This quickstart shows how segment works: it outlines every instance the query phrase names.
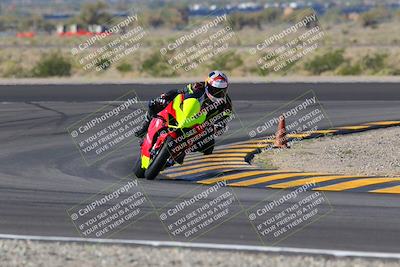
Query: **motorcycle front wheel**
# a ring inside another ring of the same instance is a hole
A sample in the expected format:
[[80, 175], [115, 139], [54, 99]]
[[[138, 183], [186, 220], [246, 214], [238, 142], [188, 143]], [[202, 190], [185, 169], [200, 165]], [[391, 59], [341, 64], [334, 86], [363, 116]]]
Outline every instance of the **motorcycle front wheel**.
[[141, 159], [141, 155], [139, 155], [138, 159], [136, 161], [133, 169], [134, 173], [137, 178], [144, 178], [145, 176], [145, 169], [144, 169], [141, 167], [142, 163]]
[[153, 180], [160, 172], [163, 169], [171, 155], [170, 156], [170, 152], [168, 148], [168, 143], [173, 140], [172, 139], [171, 137], [167, 137], [163, 145], [160, 149], [160, 150], [147, 169], [146, 168], [145, 174], [145, 178], [149, 180]]

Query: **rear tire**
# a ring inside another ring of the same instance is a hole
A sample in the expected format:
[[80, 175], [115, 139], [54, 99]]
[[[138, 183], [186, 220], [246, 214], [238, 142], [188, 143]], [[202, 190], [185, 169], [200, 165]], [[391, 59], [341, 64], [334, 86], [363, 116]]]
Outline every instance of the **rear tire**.
[[137, 178], [144, 178], [145, 176], [145, 168], [144, 170], [141, 166], [142, 162], [141, 159], [141, 155], [139, 155], [138, 159], [136, 161], [133, 169], [134, 173]]
[[170, 153], [168, 147], [168, 143], [172, 140], [169, 136], [165, 141], [160, 151], [156, 157], [151, 163], [149, 167], [145, 172], [145, 178], [149, 180], [153, 180], [160, 172], [163, 169], [167, 162], [170, 156]]

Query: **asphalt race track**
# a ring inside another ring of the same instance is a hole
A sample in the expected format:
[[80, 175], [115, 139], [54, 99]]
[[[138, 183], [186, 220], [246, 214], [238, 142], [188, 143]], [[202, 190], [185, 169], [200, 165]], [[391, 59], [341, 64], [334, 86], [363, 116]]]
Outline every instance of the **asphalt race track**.
[[[85, 164], [67, 132], [66, 128], [111, 101], [134, 89], [141, 100], [145, 101], [168, 89], [178, 88], [183, 85], [160, 85], [130, 84], [118, 85], [6, 85], [0, 86], [0, 138], [1, 142], [0, 165], [0, 234], [10, 234], [79, 237], [79, 235], [67, 214], [66, 210], [113, 184], [123, 177], [129, 175], [138, 152], [138, 143], [135, 141], [91, 166]], [[230, 89], [238, 119], [231, 124], [229, 129], [237, 134], [224, 138], [221, 143], [225, 144], [248, 139], [247, 127], [263, 116], [312, 89], [334, 126], [349, 125], [381, 120], [398, 120], [400, 116], [400, 90], [397, 83], [272, 83], [267, 84], [233, 84]], [[280, 242], [279, 246], [310, 248], [389, 252], [400, 252], [400, 202], [397, 195], [341, 192], [327, 192], [326, 196], [333, 207], [330, 213]], [[195, 240], [208, 243], [261, 245], [245, 214], [239, 214], [215, 229]], [[111, 238], [153, 240], [171, 240], [152, 207], [147, 206], [148, 215], [115, 235]], [[147, 181], [140, 180], [155, 208], [159, 209], [179, 196], [193, 189], [196, 185], [182, 181], [164, 180]], [[252, 206], [277, 190], [250, 188], [235, 188], [235, 192], [243, 205]], [[329, 123], [322, 127], [330, 128]]]

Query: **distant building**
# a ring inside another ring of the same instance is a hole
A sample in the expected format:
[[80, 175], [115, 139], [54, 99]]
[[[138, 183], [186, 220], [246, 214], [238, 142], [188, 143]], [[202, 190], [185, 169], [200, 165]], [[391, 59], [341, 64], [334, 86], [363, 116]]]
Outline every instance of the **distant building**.
[[354, 21], [358, 21], [360, 16], [360, 15], [359, 13], [351, 12], [353, 13], [349, 13], [347, 16], [348, 19]]
[[57, 26], [56, 31], [59, 36], [75, 36], [90, 35], [99, 34], [104, 32], [108, 29], [105, 26], [101, 25], [89, 25], [87, 29], [77, 24], [66, 25], [60, 24], [58, 25]]
[[286, 7], [283, 12], [283, 16], [285, 17], [289, 16], [294, 12], [294, 8], [290, 7]]

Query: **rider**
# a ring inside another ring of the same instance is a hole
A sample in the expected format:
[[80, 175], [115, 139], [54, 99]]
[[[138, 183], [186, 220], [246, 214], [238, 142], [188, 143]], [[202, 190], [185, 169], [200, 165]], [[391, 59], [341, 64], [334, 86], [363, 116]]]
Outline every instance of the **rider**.
[[[212, 109], [207, 109], [207, 119], [209, 119], [217, 114], [223, 112], [225, 117], [229, 117], [232, 110], [231, 100], [227, 93], [228, 87], [228, 78], [223, 72], [215, 70], [215, 71], [210, 72], [205, 82], [198, 82], [189, 84], [182, 90], [171, 90], [152, 100], [150, 100], [148, 106], [149, 110], [142, 126], [135, 134], [136, 136], [141, 138], [144, 137], [147, 132], [151, 119], [159, 112], [165, 108], [178, 94], [184, 93], [186, 98], [193, 97], [199, 99], [203, 106], [211, 107]], [[225, 128], [225, 125], [219, 125], [224, 128]], [[213, 105], [214, 102], [218, 105]]]

